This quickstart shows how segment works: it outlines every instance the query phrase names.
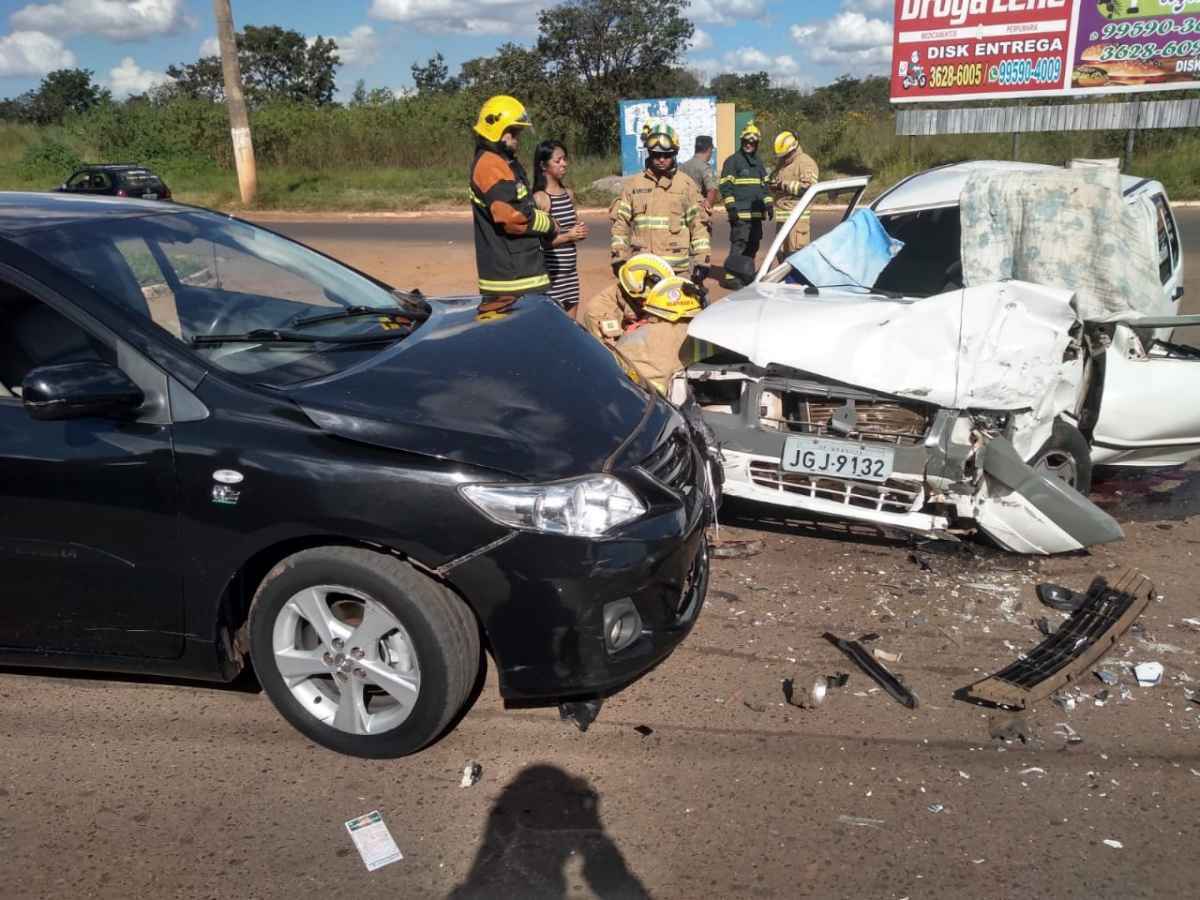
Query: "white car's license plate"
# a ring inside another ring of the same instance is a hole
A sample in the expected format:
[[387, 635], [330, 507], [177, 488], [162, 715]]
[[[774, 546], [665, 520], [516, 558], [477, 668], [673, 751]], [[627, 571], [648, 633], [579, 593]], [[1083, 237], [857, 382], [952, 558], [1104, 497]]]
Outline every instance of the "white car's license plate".
[[894, 449], [889, 447], [871, 446], [850, 441], [804, 436], [787, 436], [781, 464], [784, 471], [824, 476], [882, 482], [892, 474], [894, 462]]

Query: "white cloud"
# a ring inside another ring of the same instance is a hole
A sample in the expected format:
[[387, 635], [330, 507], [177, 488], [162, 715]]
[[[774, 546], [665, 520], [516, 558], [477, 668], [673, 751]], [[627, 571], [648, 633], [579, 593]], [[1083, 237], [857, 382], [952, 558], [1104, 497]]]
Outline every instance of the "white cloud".
[[119, 42], [144, 40], [150, 37], [174, 33], [191, 24], [191, 20], [186, 16], [182, 0], [60, 0], [46, 4], [33, 4], [23, 7], [12, 14], [11, 21], [14, 27], [66, 35], [87, 34], [98, 34]]
[[114, 96], [118, 98], [145, 93], [158, 86], [174, 80], [164, 73], [143, 69], [129, 56], [123, 58], [118, 66], [110, 70], [108, 84]]
[[710, 24], [729, 25], [749, 20], [763, 20], [766, 16], [766, 0], [691, 0], [687, 14], [692, 20]]
[[709, 79], [723, 73], [744, 75], [766, 72], [775, 86], [803, 88], [812, 86], [813, 80], [803, 73], [801, 65], [791, 54], [770, 55], [755, 47], [740, 47], [715, 58], [696, 60], [693, 64]]
[[504, 35], [531, 32], [538, 11], [548, 5], [551, 0], [373, 0], [368, 14], [373, 18], [406, 24], [419, 31], [430, 33], [458, 33], [488, 35]]
[[201, 43], [199, 50], [199, 57], [203, 58], [214, 56], [220, 56], [220, 46], [219, 39], [215, 36], [208, 38]]
[[57, 38], [38, 31], [19, 30], [0, 37], [0, 77], [9, 77], [43, 75], [58, 69], [75, 67], [77, 57]]
[[692, 52], [704, 51], [713, 47], [713, 41], [709, 33], [699, 28], [695, 28], [691, 39], [688, 46], [688, 50]]
[[364, 25], [353, 28], [348, 35], [331, 37], [337, 43], [337, 50], [340, 61], [346, 66], [369, 66], [376, 62], [379, 49], [379, 40], [375, 31], [370, 25]]
[[843, 10], [867, 13], [888, 14], [889, 16], [894, 12], [895, 6], [894, 0], [843, 0], [842, 5]]
[[793, 40], [815, 64], [840, 66], [843, 72], [870, 73], [884, 73], [890, 68], [893, 35], [891, 23], [875, 18], [869, 18], [858, 11], [843, 11], [829, 20], [813, 25], [792, 25], [789, 31]]

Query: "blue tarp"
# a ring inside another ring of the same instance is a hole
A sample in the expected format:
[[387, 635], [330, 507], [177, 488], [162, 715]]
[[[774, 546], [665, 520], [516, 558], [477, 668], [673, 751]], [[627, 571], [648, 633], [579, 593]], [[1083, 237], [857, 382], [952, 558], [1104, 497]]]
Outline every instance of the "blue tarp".
[[[787, 263], [811, 284], [818, 287], [853, 286], [871, 287], [894, 256], [903, 248], [904, 243], [888, 235], [874, 211], [864, 208], [858, 210], [847, 220], [809, 245], [787, 258]], [[798, 281], [793, 274], [789, 274], [788, 281]]]

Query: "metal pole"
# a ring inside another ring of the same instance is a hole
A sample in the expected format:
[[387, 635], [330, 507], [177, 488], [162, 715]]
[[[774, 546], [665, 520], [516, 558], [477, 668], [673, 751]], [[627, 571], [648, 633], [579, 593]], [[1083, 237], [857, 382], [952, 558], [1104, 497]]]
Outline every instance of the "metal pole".
[[1020, 132], [1013, 131], [1012, 136], [1012, 158], [1014, 161], [1019, 159], [1020, 145]]
[[247, 112], [242, 90], [242, 83], [234, 28], [229, 0], [213, 0], [213, 4], [221, 53], [225, 90], [235, 162], [243, 205], [253, 205], [257, 192], [257, 180], [255, 160]]
[[1140, 112], [1141, 110], [1140, 99], [1134, 99], [1134, 126], [1127, 131], [1126, 139], [1123, 171], [1128, 172], [1132, 169], [1132, 159], [1135, 147], [1135, 137], [1137, 129], [1140, 124]]

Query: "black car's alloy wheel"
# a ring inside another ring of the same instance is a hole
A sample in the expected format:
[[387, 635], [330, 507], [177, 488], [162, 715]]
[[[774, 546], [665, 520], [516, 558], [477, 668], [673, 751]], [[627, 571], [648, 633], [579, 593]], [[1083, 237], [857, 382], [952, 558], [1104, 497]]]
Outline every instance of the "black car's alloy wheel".
[[415, 752], [437, 737], [461, 709], [478, 674], [481, 657], [478, 628], [468, 607], [456, 596], [400, 559], [359, 548], [331, 547], [302, 551], [280, 562], [261, 584], [250, 615], [251, 654], [260, 682], [278, 709], [294, 726], [316, 742], [343, 753], [373, 758], [396, 757]]

